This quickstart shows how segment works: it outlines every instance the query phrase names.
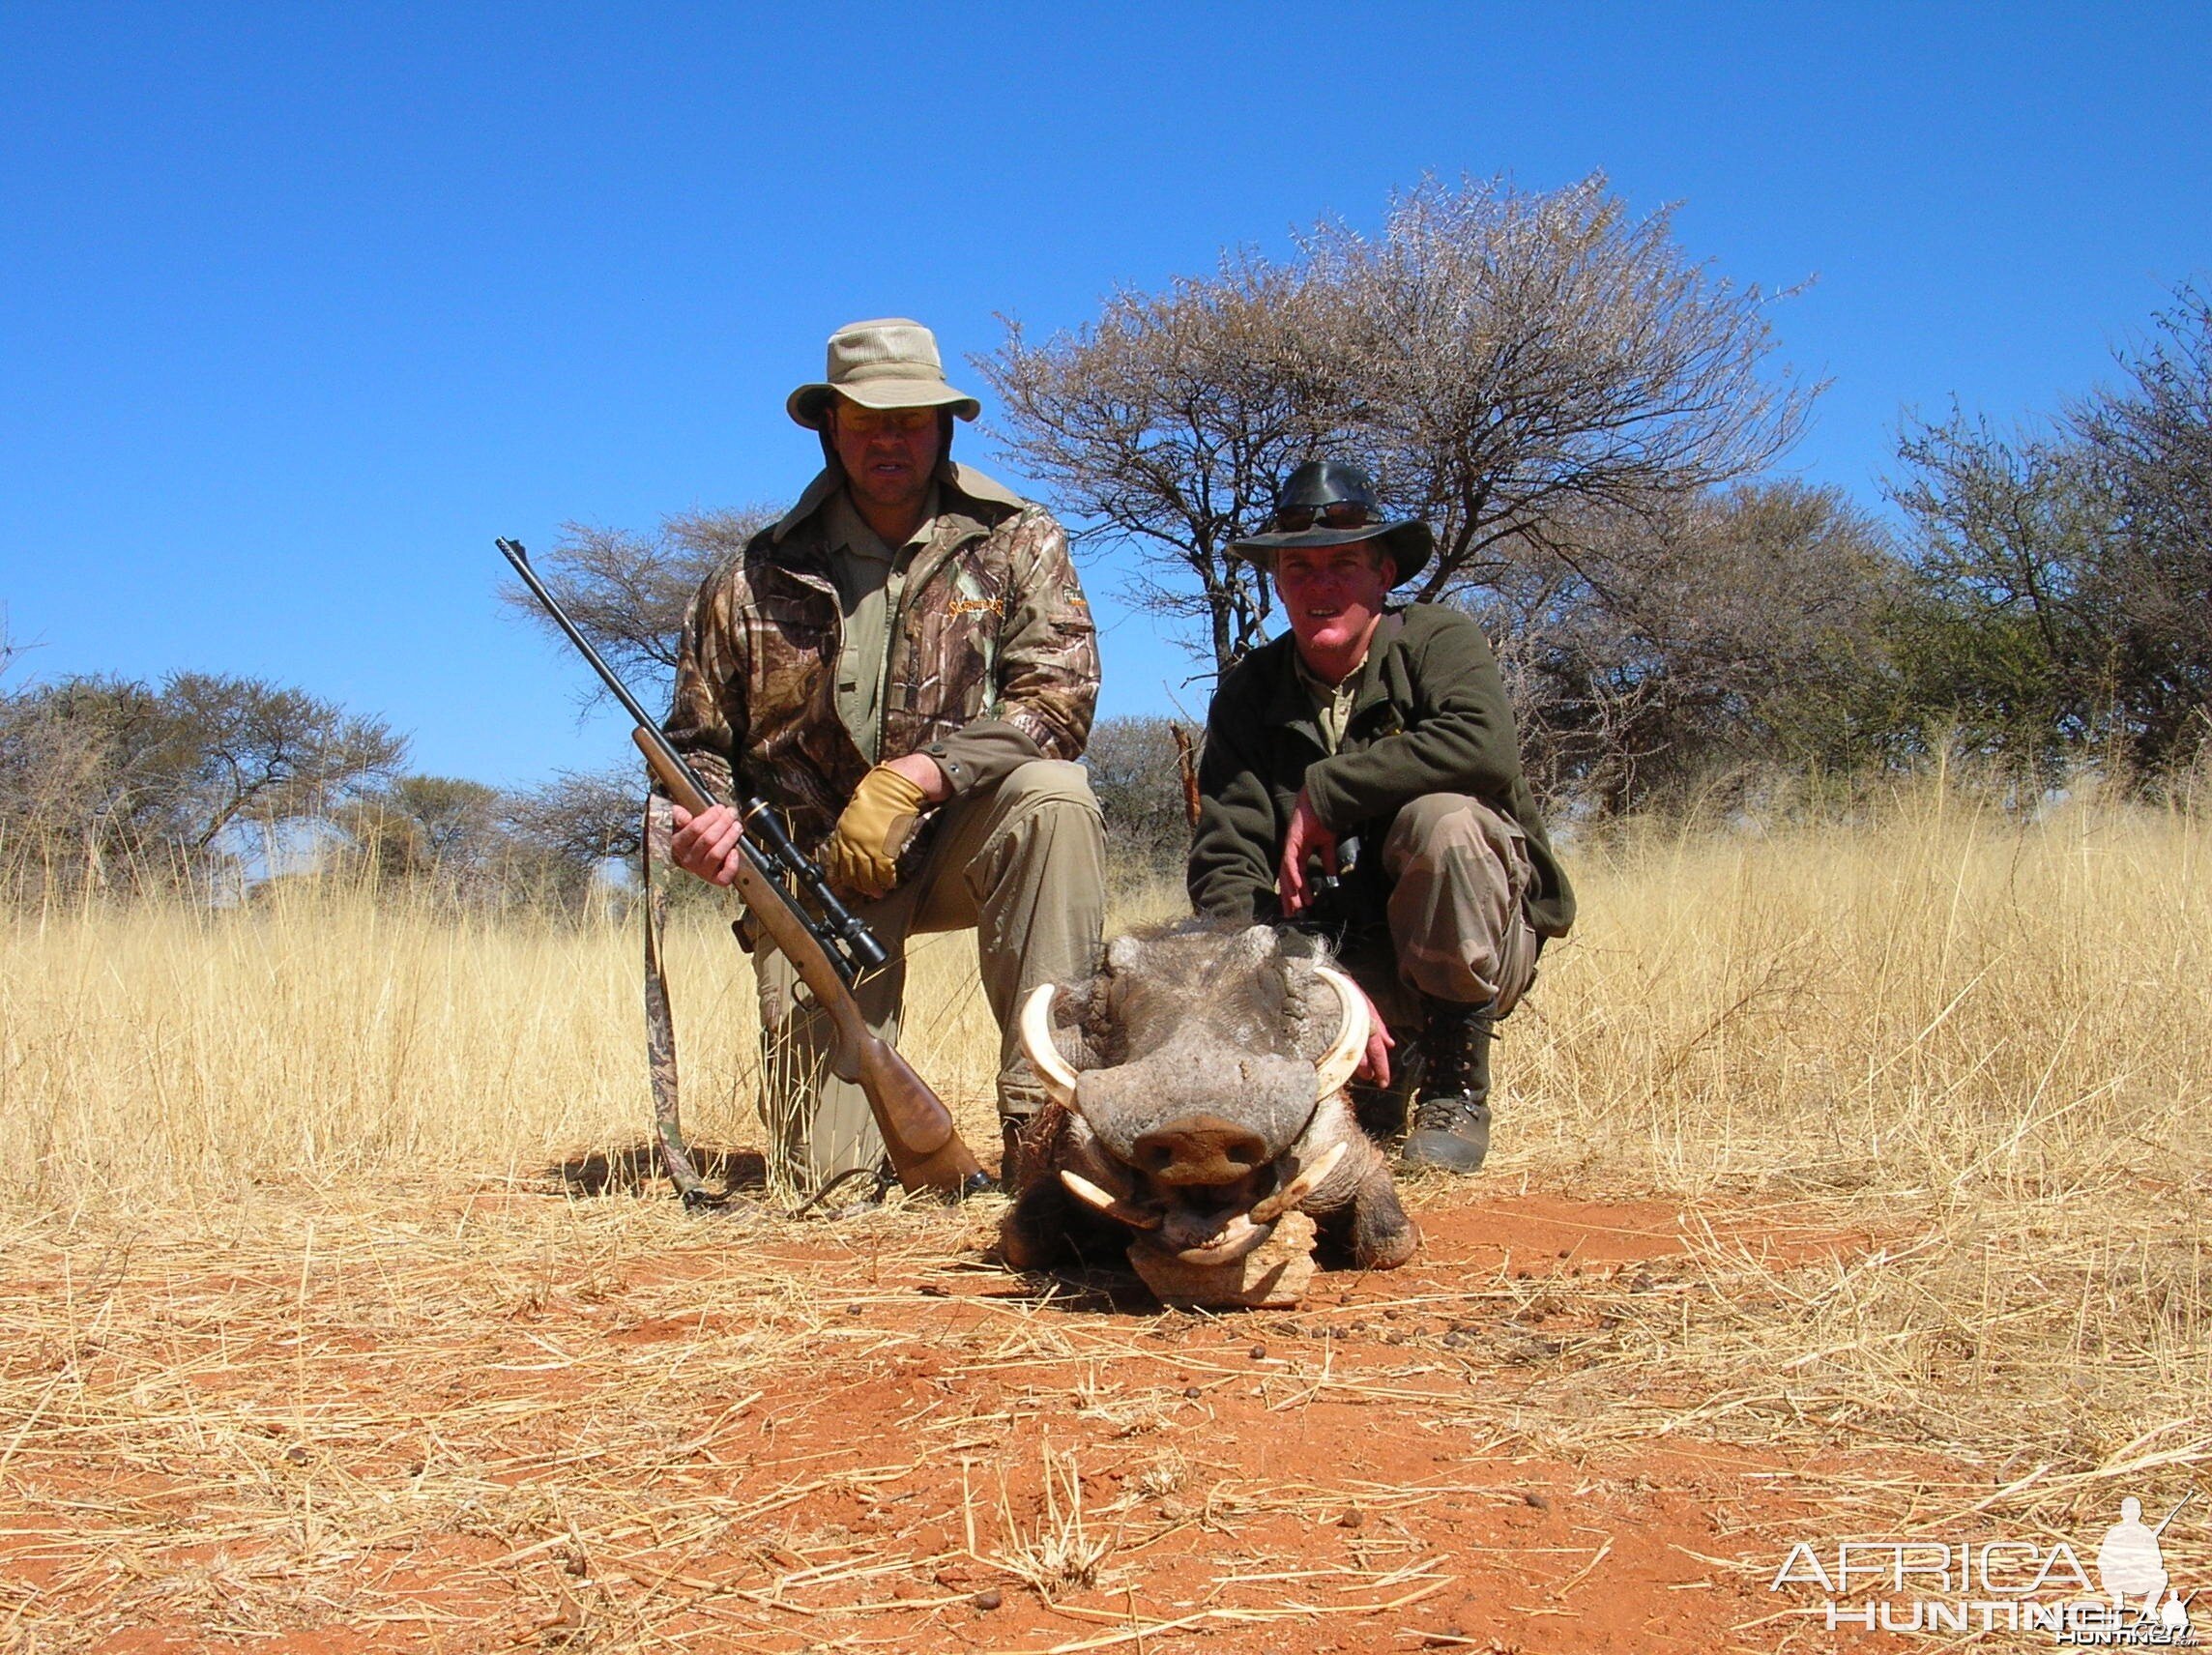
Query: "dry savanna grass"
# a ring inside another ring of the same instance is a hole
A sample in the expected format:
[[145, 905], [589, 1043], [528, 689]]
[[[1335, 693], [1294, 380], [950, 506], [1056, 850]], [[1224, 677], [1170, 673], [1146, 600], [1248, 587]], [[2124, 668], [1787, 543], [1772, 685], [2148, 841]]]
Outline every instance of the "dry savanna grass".
[[[1161, 1312], [1124, 1278], [1014, 1278], [988, 1258], [997, 1202], [795, 1221], [761, 1204], [691, 1216], [652, 1180], [625, 1179], [646, 1116], [633, 930], [614, 921], [490, 923], [313, 889], [229, 914], [103, 908], [15, 915], [0, 990], [0, 1649], [1520, 1649], [1830, 1647], [1814, 1592], [1767, 1589], [1790, 1539], [2069, 1540], [2086, 1562], [2123, 1494], [2164, 1514], [2211, 1444], [2203, 1113], [2212, 1089], [2212, 833], [2198, 815], [2074, 800], [2027, 822], [1935, 782], [1819, 825], [1628, 830], [1575, 856], [1586, 915], [1501, 1042], [1499, 1149], [1479, 1181], [1413, 1186], [1429, 1247], [1395, 1275], [1327, 1277], [1299, 1312], [1214, 1318]], [[681, 925], [674, 958], [691, 1131], [713, 1147], [756, 1147], [749, 978], [724, 932], [704, 913]], [[918, 963], [906, 1049], [989, 1146], [990, 1028], [957, 938], [931, 942]], [[2163, 1538], [2182, 1588], [2212, 1580], [2203, 1497]]]

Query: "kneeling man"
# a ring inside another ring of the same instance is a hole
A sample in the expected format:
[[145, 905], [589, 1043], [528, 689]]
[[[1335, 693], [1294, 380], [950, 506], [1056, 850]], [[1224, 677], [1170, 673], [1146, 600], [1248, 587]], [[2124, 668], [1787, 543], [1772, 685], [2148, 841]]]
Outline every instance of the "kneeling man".
[[1528, 987], [1543, 940], [1566, 934], [1575, 905], [1522, 770], [1512, 717], [1491, 648], [1470, 617], [1440, 604], [1390, 605], [1389, 592], [1418, 574], [1435, 548], [1427, 524], [1382, 521], [1366, 473], [1345, 461], [1311, 461], [1284, 485], [1269, 531], [1234, 547], [1268, 572], [1292, 629], [1247, 656], [1223, 679], [1211, 707], [1200, 776], [1202, 810], [1187, 872], [1193, 908], [1205, 916], [1307, 924], [1325, 932], [1380, 1013], [1365, 1070], [1362, 1121], [1384, 1136], [1404, 1125], [1402, 1092], [1389, 1092], [1388, 1027], [1412, 1047], [1418, 1090], [1403, 1159], [1469, 1174], [1487, 1154], [1492, 1107], [1489, 1048], [1495, 1026]]
[[[891, 955], [854, 988], [869, 1026], [888, 1042], [898, 1037], [911, 935], [975, 928], [983, 994], [1004, 1033], [996, 1091], [1008, 1141], [1045, 1095], [1019, 1044], [1015, 1011], [1035, 985], [1080, 979], [1095, 969], [1104, 909], [1101, 814], [1080, 765], [1099, 685], [1093, 623], [1060, 525], [1045, 511], [949, 456], [954, 420], [974, 420], [979, 404], [946, 383], [933, 334], [897, 317], [851, 324], [829, 340], [827, 379], [799, 387], [786, 402], [792, 420], [819, 435], [825, 466], [789, 512], [708, 575], [685, 619], [668, 734], [719, 797], [755, 792], [785, 816], [793, 840], [820, 860]], [[883, 1147], [862, 1089], [831, 1069], [832, 1026], [779, 954], [760, 958], [764, 1109], [783, 1163], [820, 1186], [879, 1162]], [[742, 823], [725, 802], [693, 820], [677, 808], [671, 855], [681, 866], [718, 885], [734, 878]]]

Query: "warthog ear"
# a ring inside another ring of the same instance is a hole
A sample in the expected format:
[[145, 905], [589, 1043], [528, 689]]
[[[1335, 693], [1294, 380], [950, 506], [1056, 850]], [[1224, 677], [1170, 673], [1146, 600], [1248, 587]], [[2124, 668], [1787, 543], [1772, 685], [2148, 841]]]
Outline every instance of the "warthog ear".
[[1232, 947], [1232, 957], [1245, 969], [1255, 970], [1276, 955], [1281, 945], [1281, 937], [1274, 927], [1265, 924], [1255, 924], [1237, 936]]

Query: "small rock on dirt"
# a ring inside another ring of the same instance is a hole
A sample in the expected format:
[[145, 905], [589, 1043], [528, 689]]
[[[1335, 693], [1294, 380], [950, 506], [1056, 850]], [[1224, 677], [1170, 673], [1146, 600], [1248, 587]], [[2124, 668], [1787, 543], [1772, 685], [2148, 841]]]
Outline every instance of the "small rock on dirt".
[[974, 1607], [980, 1611], [988, 1612], [998, 1610], [1004, 1601], [1002, 1592], [996, 1587], [977, 1592], [971, 1600]]

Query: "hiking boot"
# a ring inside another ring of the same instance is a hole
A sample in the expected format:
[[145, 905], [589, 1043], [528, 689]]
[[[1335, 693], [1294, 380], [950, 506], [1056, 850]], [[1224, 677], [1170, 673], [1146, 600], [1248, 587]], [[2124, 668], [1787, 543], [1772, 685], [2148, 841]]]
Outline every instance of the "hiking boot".
[[1496, 1018], [1491, 1006], [1440, 1001], [1423, 996], [1429, 1018], [1419, 1043], [1423, 1074], [1413, 1111], [1412, 1127], [1400, 1152], [1408, 1165], [1435, 1167], [1466, 1175], [1479, 1170], [1487, 1156], [1491, 1121], [1489, 1055]]

